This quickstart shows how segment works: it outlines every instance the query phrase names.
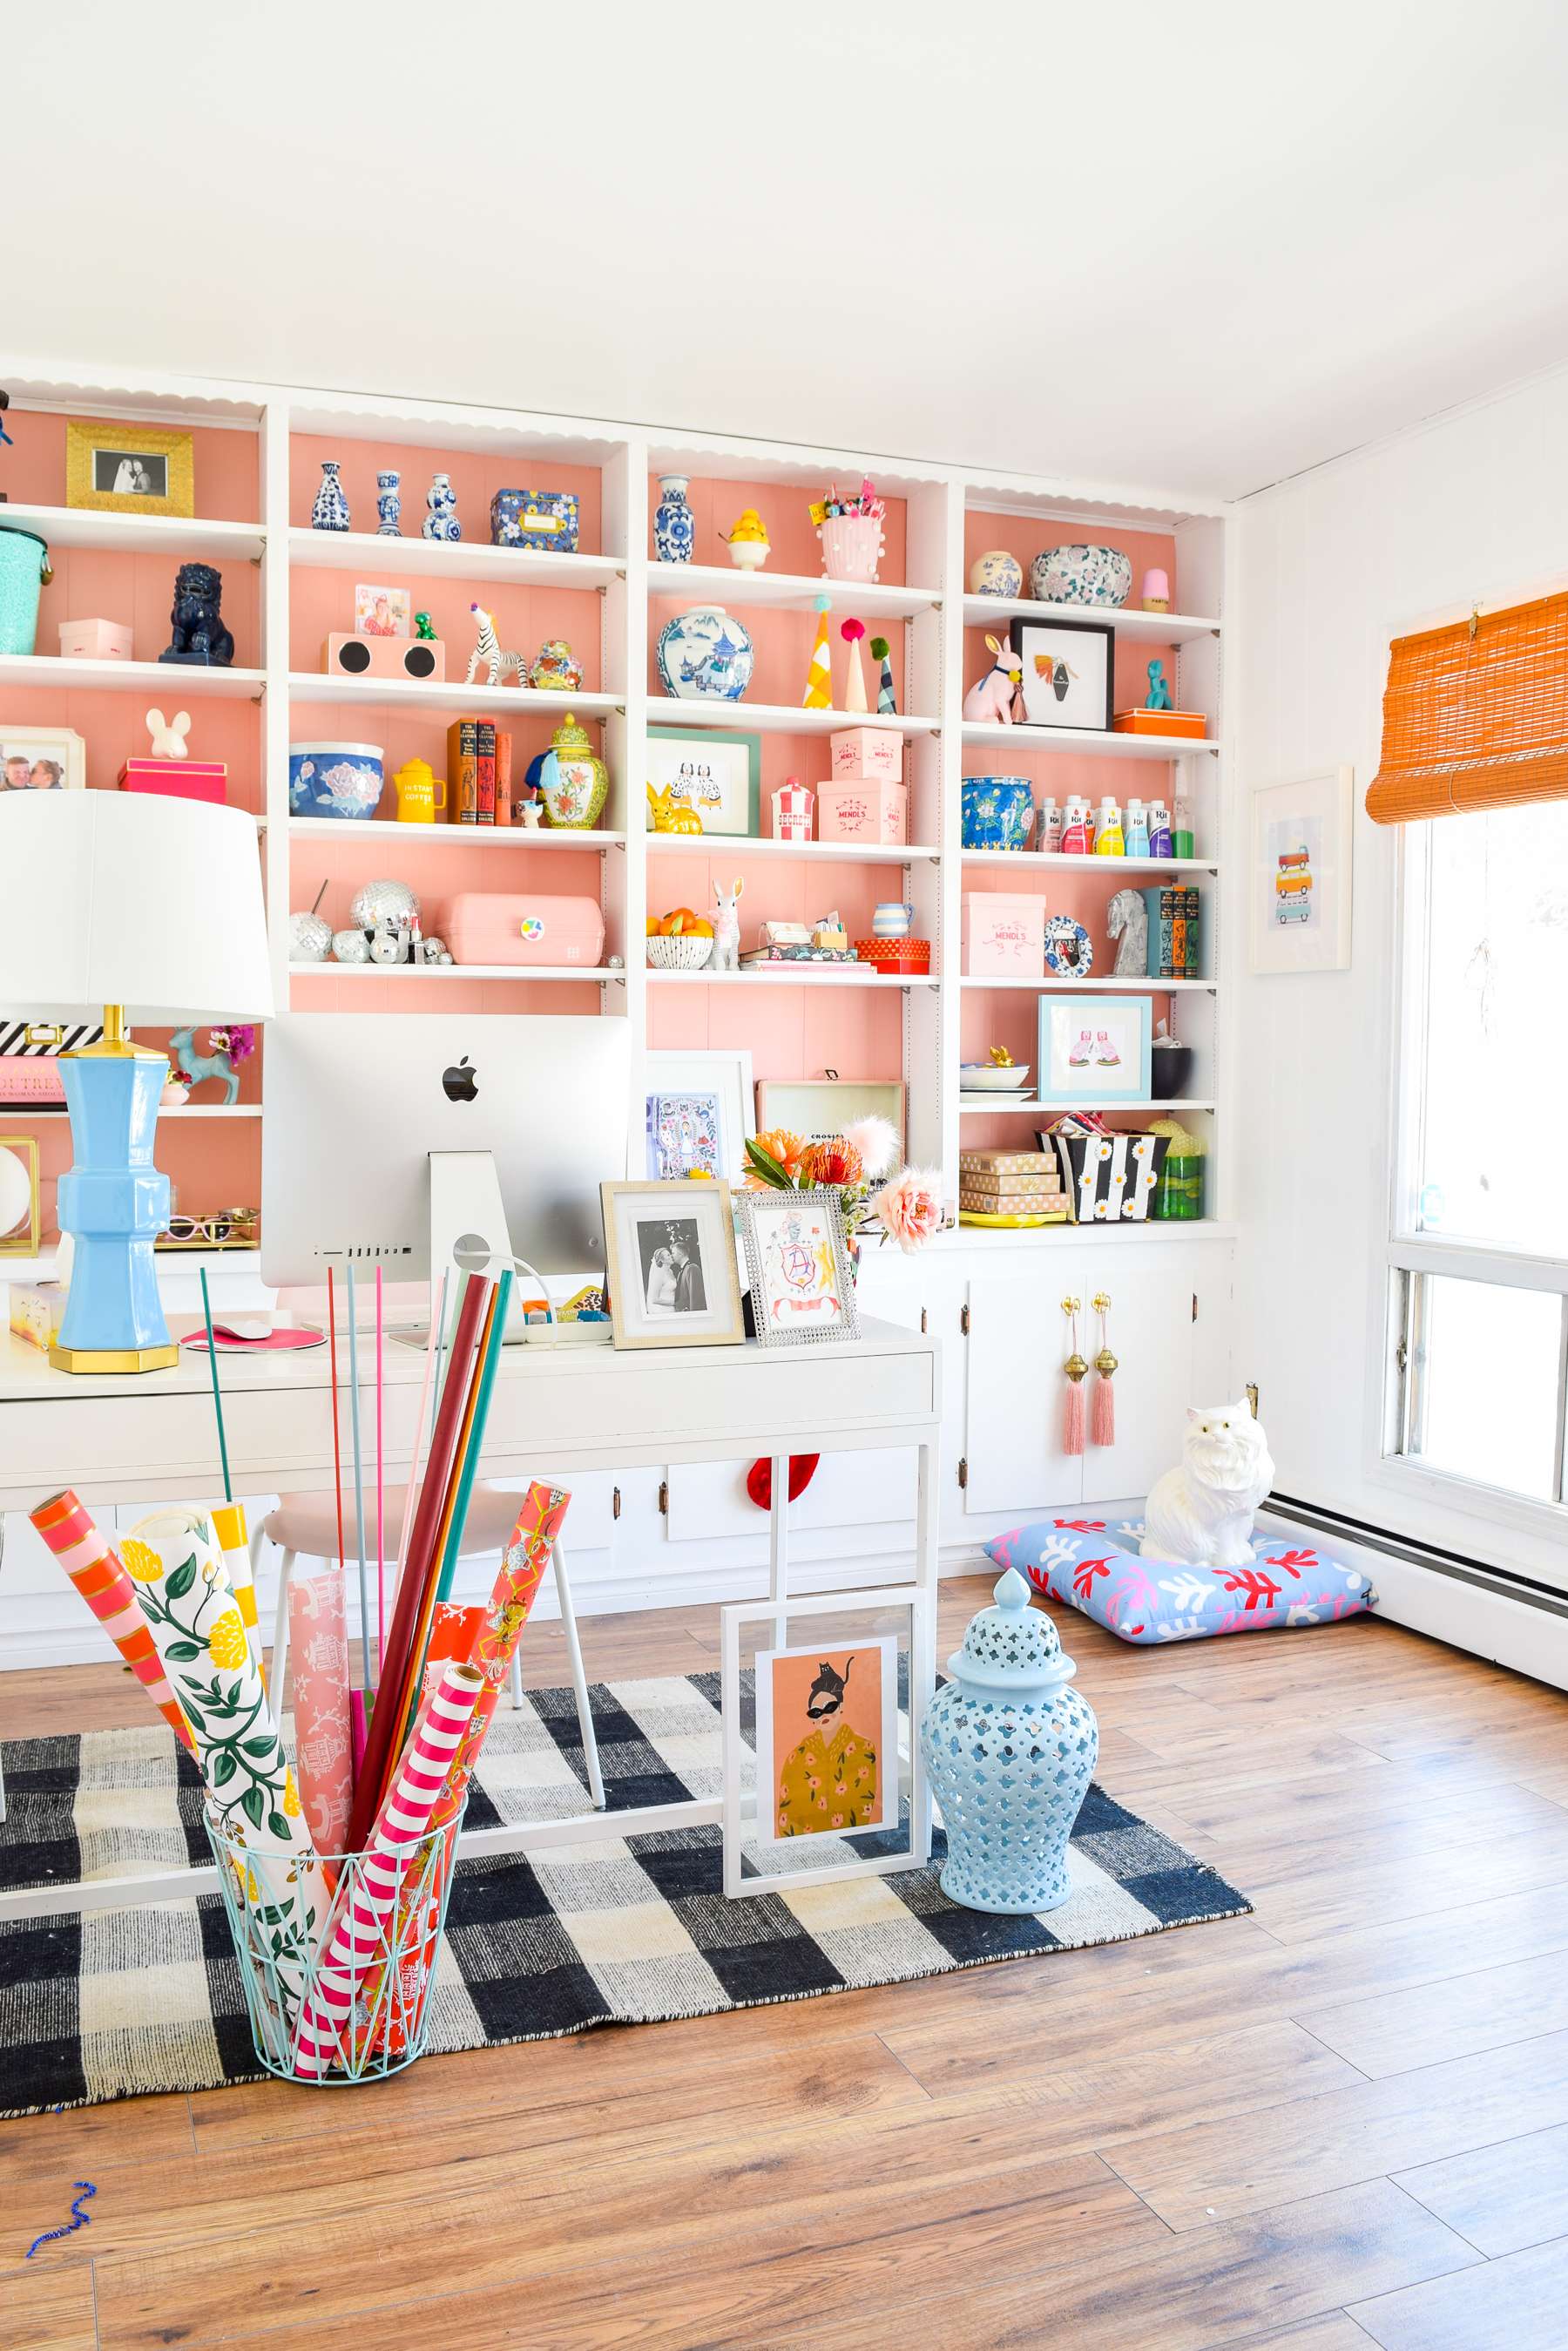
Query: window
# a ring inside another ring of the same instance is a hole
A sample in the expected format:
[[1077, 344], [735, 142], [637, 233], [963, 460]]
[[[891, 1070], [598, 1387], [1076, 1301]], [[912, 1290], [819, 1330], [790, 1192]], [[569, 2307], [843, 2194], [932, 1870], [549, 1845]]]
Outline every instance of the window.
[[1401, 1083], [1390, 1251], [1390, 1338], [1385, 1451], [1430, 1473], [1552, 1507], [1563, 1505], [1568, 1375], [1568, 803], [1550, 801], [1406, 826], [1404, 836], [1404, 971]]

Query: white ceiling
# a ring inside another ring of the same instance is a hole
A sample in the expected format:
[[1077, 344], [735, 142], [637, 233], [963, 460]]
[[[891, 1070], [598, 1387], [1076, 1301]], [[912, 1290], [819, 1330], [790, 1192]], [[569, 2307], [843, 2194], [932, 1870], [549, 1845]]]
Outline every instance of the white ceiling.
[[1544, 0], [1283, 7], [1261, 0], [1077, 0], [962, 9], [931, 0], [672, 8], [630, 0], [452, 6], [435, 0], [275, 0], [264, 9], [81, 1], [8, 16], [5, 70], [21, 154], [5, 178], [0, 365], [57, 359], [502, 403], [1214, 495], [1237, 496], [1568, 354], [1568, 139], [1563, 134], [1568, 13]]

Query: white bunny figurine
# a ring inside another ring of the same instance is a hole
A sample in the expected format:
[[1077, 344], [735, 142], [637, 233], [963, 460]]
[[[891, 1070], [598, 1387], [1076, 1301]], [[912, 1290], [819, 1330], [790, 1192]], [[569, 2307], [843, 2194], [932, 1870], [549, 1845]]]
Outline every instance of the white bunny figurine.
[[743, 889], [743, 878], [738, 876], [727, 895], [716, 882], [713, 885], [716, 906], [712, 924], [713, 942], [707, 967], [713, 970], [739, 971], [739, 922], [737, 902]]
[[151, 757], [179, 760], [183, 759], [189, 755], [184, 738], [192, 724], [189, 713], [177, 712], [171, 723], [166, 724], [161, 712], [156, 708], [147, 711], [146, 720], [151, 737]]

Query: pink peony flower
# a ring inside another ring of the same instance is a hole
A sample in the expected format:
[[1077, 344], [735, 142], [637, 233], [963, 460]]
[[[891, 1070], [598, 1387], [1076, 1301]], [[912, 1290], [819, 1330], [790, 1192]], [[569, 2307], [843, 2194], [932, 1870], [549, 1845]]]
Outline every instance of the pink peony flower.
[[912, 1254], [941, 1227], [942, 1219], [940, 1171], [908, 1168], [877, 1195], [870, 1207], [888, 1233], [906, 1253]]
[[867, 1177], [876, 1178], [887, 1174], [896, 1163], [900, 1150], [896, 1128], [887, 1120], [873, 1113], [846, 1127], [843, 1139], [860, 1156]]

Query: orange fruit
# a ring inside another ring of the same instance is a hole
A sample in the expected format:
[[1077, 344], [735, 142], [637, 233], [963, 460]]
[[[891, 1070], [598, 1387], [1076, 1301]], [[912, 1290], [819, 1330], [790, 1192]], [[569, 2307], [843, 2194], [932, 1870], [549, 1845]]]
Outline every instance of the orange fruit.
[[694, 917], [684, 924], [684, 935], [711, 938], [713, 935], [712, 925], [703, 918]]
[[661, 925], [659, 917], [649, 915], [645, 922], [646, 935], [649, 937], [660, 935]]

